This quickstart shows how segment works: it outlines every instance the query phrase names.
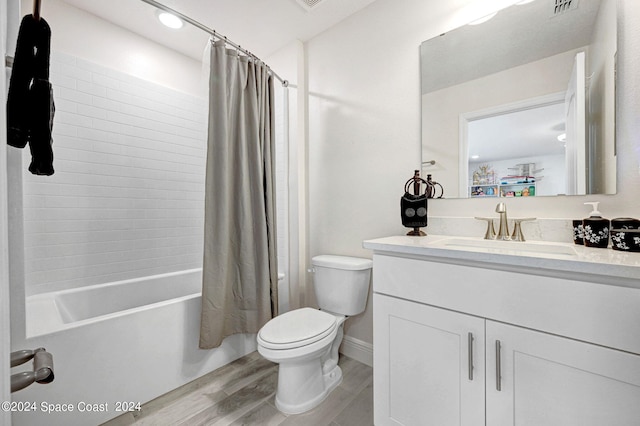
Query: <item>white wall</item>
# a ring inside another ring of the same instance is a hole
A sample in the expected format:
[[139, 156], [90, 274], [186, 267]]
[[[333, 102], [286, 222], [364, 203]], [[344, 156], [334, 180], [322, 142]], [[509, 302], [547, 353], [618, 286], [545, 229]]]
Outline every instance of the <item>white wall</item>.
[[598, 148], [594, 149], [595, 158], [589, 162], [592, 166], [589, 175], [597, 178], [592, 183], [591, 192], [608, 193], [615, 193], [616, 187], [616, 154], [613, 144], [598, 142], [604, 140], [608, 141], [615, 140], [615, 88], [615, 57], [610, 53], [616, 51], [616, 32], [611, 29], [616, 27], [616, 0], [606, 0], [601, 5], [597, 21], [594, 27], [592, 45], [588, 59], [589, 92], [588, 109], [590, 127], [588, 133], [590, 139], [595, 140], [595, 144]]
[[[484, 14], [497, 3], [478, 0], [457, 1], [419, 0], [378, 0], [364, 10], [308, 42], [309, 103], [310, 254], [333, 253], [370, 257], [371, 253], [361, 247], [363, 239], [406, 233], [399, 219], [398, 204], [403, 184], [420, 164], [420, 116], [419, 43]], [[601, 201], [601, 210], [607, 217], [640, 216], [640, 175], [640, 122], [636, 119], [640, 106], [640, 83], [636, 77], [640, 74], [640, 2], [633, 0], [619, 1], [620, 31], [618, 85], [618, 194], [610, 196], [532, 197], [508, 200], [508, 208], [513, 216], [534, 216], [540, 218], [582, 218], [588, 213], [582, 203], [590, 200]], [[444, 200], [431, 201], [429, 208], [430, 217], [486, 216], [494, 211], [496, 200], [486, 199]], [[364, 341], [372, 342], [371, 303], [364, 315], [348, 320], [347, 334]]]
[[53, 53], [51, 59], [51, 79], [56, 107], [53, 129], [55, 174], [49, 177], [35, 176], [26, 170], [31, 158], [28, 149], [22, 151], [22, 169], [26, 295], [202, 267], [204, 191], [206, 140], [206, 100], [133, 77], [66, 54]]
[[[52, 30], [51, 50], [55, 52], [66, 53], [121, 72], [180, 91], [200, 96], [207, 80], [202, 73], [202, 64], [198, 61], [139, 36], [59, 0], [49, 0], [41, 2], [41, 15], [47, 20]], [[23, 14], [31, 13], [33, 6], [32, 0], [21, 0]]]

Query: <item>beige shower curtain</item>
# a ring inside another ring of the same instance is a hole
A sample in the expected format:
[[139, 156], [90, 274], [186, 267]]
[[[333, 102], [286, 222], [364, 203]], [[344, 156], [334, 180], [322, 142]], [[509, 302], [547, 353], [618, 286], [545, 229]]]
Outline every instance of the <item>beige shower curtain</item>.
[[206, 178], [203, 282], [200, 347], [206, 349], [218, 347], [225, 337], [237, 333], [256, 333], [268, 320], [277, 315], [277, 279], [274, 156], [273, 78], [263, 63], [254, 61], [226, 47], [224, 41], [217, 41], [211, 46], [208, 144]]

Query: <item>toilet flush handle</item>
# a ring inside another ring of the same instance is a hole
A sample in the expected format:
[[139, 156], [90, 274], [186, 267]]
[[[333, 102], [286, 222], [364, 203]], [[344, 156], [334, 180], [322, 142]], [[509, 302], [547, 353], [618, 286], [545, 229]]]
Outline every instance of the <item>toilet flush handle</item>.
[[314, 267], [312, 267], [308, 269], [307, 272], [311, 273], [315, 273], [316, 271]]

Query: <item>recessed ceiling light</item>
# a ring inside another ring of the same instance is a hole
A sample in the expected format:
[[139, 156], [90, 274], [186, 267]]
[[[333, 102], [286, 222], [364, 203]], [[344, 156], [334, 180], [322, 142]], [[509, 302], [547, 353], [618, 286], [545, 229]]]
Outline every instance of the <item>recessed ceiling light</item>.
[[487, 15], [479, 19], [473, 21], [468, 24], [469, 25], [478, 25], [484, 23], [488, 21], [497, 15], [498, 12], [494, 12], [494, 13]]
[[182, 27], [184, 23], [181, 19], [174, 15], [170, 13], [162, 11], [158, 13], [158, 18], [162, 24], [170, 28], [174, 29], [178, 29]]

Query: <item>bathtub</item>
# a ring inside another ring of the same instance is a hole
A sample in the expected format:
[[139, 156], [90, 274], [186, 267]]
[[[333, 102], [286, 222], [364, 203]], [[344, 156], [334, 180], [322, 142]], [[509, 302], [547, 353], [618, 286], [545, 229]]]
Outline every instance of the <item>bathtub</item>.
[[[29, 403], [32, 410], [13, 413], [13, 425], [96, 425], [125, 413], [123, 409], [136, 410], [139, 405], [166, 393], [255, 350], [255, 335], [234, 335], [227, 338], [220, 347], [213, 350], [200, 350], [198, 346], [201, 305], [201, 269], [194, 269], [173, 273], [30, 296], [26, 298], [26, 339], [19, 345], [30, 348], [45, 347], [54, 357], [55, 381], [46, 385], [35, 384], [12, 395], [14, 401]], [[22, 366], [13, 369], [12, 373], [30, 368]]]

